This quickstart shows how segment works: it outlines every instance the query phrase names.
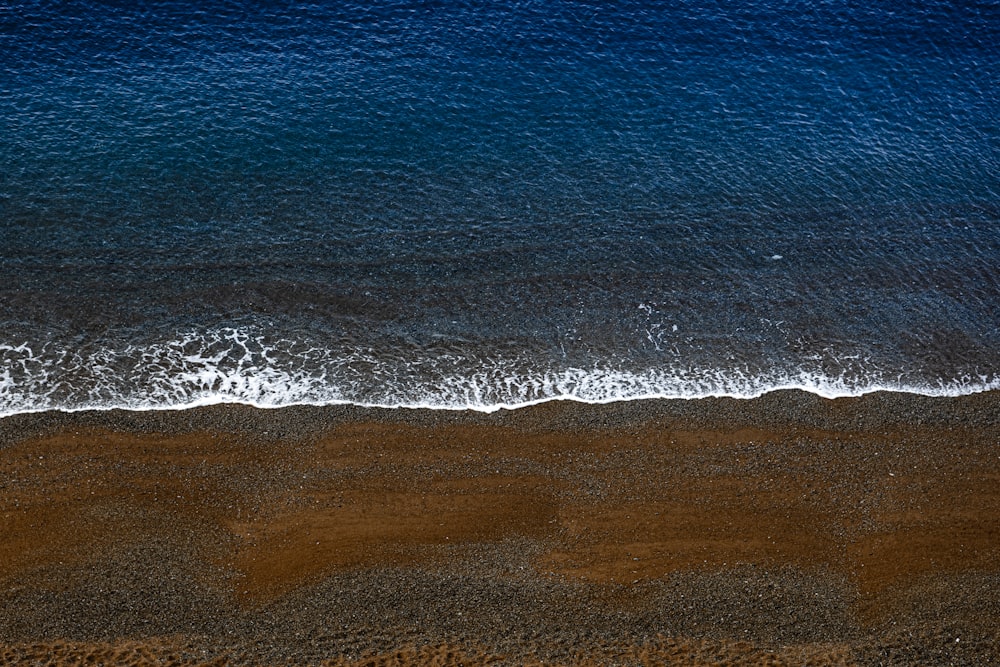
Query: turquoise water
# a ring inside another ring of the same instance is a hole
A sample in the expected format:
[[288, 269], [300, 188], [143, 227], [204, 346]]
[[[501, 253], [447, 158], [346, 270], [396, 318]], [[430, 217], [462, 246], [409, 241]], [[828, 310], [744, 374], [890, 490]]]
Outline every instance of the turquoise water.
[[704, 2], [655, 3], [289, 3], [252, 9], [229, 3], [6, 3], [0, 7], [0, 381], [0, 414], [48, 408], [120, 407], [153, 408], [233, 400], [263, 405], [342, 402], [486, 409], [556, 398], [607, 401], [651, 396], [756, 395], [779, 387], [800, 387], [831, 396], [886, 389], [955, 395], [1000, 386], [1000, 3], [868, 4], [753, 2], [728, 7]]

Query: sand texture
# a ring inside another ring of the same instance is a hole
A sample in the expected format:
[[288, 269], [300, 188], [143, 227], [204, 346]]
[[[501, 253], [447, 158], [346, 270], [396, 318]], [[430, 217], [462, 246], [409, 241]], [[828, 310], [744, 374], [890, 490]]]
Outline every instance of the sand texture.
[[645, 401], [598, 406], [559, 402], [489, 415], [459, 412], [300, 407], [270, 410], [225, 406], [170, 412], [41, 413], [0, 419], [0, 662], [9, 664], [324, 665], [710, 665], [1000, 665], [1000, 395], [994, 392], [954, 399], [885, 394], [831, 401], [799, 392], [780, 392], [753, 400]]

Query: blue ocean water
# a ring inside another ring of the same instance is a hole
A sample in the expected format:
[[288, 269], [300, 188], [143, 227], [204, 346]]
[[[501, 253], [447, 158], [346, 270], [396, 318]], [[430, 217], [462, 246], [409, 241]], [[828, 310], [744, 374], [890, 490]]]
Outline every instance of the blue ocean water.
[[489, 409], [557, 398], [606, 401], [644, 397], [751, 396], [790, 386], [836, 396], [886, 389], [948, 395], [1000, 388], [1000, 1], [978, 2], [561, 2], [209, 3], [165, 0], [141, 3], [0, 1], [0, 414], [47, 409], [174, 407], [224, 401], [274, 405], [304, 402]]

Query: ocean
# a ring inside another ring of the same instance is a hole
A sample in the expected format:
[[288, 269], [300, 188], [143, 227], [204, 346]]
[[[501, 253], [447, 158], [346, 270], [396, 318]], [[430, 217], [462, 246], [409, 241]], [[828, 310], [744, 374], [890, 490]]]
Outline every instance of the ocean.
[[558, 399], [604, 402], [652, 397], [754, 396], [789, 387], [834, 397], [886, 390], [949, 396], [1000, 388], [1000, 1], [977, 2], [616, 2], [163, 2], [0, 2], [0, 416], [41, 410], [154, 409], [232, 402], [263, 406], [334, 404], [488, 410]]

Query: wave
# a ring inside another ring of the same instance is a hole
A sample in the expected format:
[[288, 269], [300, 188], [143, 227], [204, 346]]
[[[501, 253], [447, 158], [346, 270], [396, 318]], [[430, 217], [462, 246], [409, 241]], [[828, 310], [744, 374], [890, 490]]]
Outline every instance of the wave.
[[341, 405], [491, 412], [559, 400], [600, 403], [649, 399], [756, 398], [773, 391], [796, 389], [831, 398], [858, 396], [882, 390], [933, 396], [957, 396], [1000, 389], [1000, 377], [990, 373], [970, 373], [948, 378], [923, 378], [918, 375], [887, 371], [874, 360], [829, 354], [766, 367], [747, 363], [719, 366], [671, 364], [637, 367], [626, 359], [594, 361], [586, 365], [560, 365], [557, 360], [526, 353], [497, 354], [458, 348], [433, 351], [393, 348], [320, 346], [287, 339], [273, 339], [247, 330], [226, 328], [205, 332], [190, 332], [169, 341], [142, 345], [60, 347], [53, 344], [0, 344], [0, 417], [29, 412], [126, 409], [138, 411], [179, 409], [234, 402], [267, 409], [296, 405]]

